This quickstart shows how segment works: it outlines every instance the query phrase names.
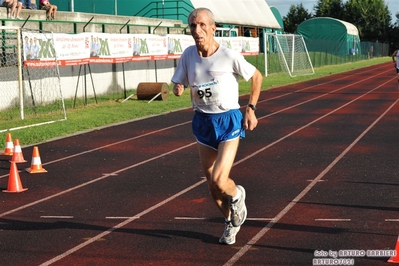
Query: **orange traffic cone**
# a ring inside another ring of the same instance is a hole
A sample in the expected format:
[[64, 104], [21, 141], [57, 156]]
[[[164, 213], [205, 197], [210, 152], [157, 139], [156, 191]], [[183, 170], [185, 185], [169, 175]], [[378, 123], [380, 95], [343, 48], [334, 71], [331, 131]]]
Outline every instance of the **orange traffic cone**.
[[391, 257], [388, 261], [390, 263], [399, 263], [399, 235], [396, 243], [395, 251], [395, 255]]
[[11, 162], [19, 163], [26, 162], [26, 160], [24, 159], [20, 144], [19, 143], [19, 139], [15, 139], [14, 142], [14, 153], [13, 151]]
[[8, 182], [8, 186], [7, 190], [3, 190], [3, 192], [16, 193], [22, 192], [26, 190], [27, 190], [27, 188], [23, 188], [22, 185], [17, 167], [15, 162], [11, 162], [10, 169], [10, 173]]
[[37, 146], [34, 146], [33, 150], [31, 163], [31, 167], [26, 169], [26, 171], [32, 174], [35, 173], [43, 173], [48, 172], [42, 166], [41, 160], [40, 157], [39, 150]]
[[0, 155], [4, 155], [11, 156], [13, 154], [14, 144], [13, 146], [12, 138], [10, 133], [7, 133], [6, 138], [6, 142], [5, 149], [3, 153]]

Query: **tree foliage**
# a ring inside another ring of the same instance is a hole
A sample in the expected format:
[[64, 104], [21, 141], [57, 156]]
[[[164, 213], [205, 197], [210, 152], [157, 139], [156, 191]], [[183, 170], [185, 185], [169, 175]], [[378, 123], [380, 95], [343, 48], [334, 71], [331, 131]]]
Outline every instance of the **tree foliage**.
[[293, 33], [295, 32], [298, 25], [304, 21], [308, 19], [312, 18], [312, 14], [308, 12], [308, 10], [304, 8], [303, 4], [301, 3], [297, 5], [291, 5], [289, 11], [285, 17], [283, 17], [284, 24], [284, 28], [285, 32], [289, 33]]
[[343, 9], [344, 11], [344, 5], [342, 1], [343, 0], [318, 0], [318, 1], [314, 8], [315, 13], [315, 17], [330, 17], [338, 19], [342, 19], [344, 18], [344, 14]]
[[342, 20], [351, 23], [357, 27], [361, 41], [380, 42], [390, 42], [394, 31], [397, 24], [392, 25], [391, 21], [392, 21], [389, 9], [384, 0], [348, 0], [343, 3], [343, 0], [318, 0], [314, 8], [314, 16], [305, 9], [302, 4], [295, 5], [291, 5], [288, 14], [283, 19], [285, 27], [285, 32], [294, 33], [298, 25], [304, 21], [313, 17], [329, 17]]
[[374, 42], [376, 41], [385, 42], [389, 41], [388, 38], [391, 25], [391, 16], [388, 7], [383, 0], [348, 0], [345, 5], [345, 15], [344, 20], [349, 22], [353, 24], [358, 28], [360, 37], [362, 41], [370, 41]]

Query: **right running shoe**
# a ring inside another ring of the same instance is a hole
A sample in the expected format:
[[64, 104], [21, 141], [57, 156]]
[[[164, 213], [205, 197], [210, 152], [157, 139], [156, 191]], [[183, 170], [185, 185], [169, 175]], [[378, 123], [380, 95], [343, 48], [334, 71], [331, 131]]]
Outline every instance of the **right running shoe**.
[[231, 222], [226, 222], [225, 225], [225, 230], [222, 236], [219, 240], [220, 243], [223, 244], [231, 245], [235, 243], [236, 241], [236, 236], [240, 229], [240, 226], [236, 227], [233, 226]]
[[237, 184], [237, 189], [241, 191], [241, 197], [234, 202], [231, 203], [231, 209], [230, 207], [231, 213], [231, 221], [233, 226], [237, 227], [242, 225], [246, 219], [247, 215], [247, 209], [245, 203], [246, 194], [245, 190], [242, 186], [238, 185]]

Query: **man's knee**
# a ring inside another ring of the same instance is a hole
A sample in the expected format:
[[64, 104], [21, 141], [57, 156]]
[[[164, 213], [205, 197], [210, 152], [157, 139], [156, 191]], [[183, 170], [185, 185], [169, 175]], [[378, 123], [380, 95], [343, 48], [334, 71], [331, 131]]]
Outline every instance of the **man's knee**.
[[209, 188], [219, 193], [224, 193], [229, 190], [229, 184], [230, 186], [231, 179], [227, 177], [228, 178], [218, 177], [212, 177], [209, 182]]

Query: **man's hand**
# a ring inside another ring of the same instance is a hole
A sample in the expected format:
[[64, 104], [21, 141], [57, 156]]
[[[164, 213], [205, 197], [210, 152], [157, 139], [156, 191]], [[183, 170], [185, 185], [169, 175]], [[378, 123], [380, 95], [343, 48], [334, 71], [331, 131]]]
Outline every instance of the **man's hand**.
[[247, 130], [254, 130], [258, 123], [258, 121], [255, 114], [254, 110], [250, 109], [252, 108], [247, 107], [244, 119], [244, 129]]
[[173, 92], [175, 95], [176, 96], [181, 96], [183, 94], [184, 90], [184, 86], [181, 84], [175, 84], [173, 88]]

